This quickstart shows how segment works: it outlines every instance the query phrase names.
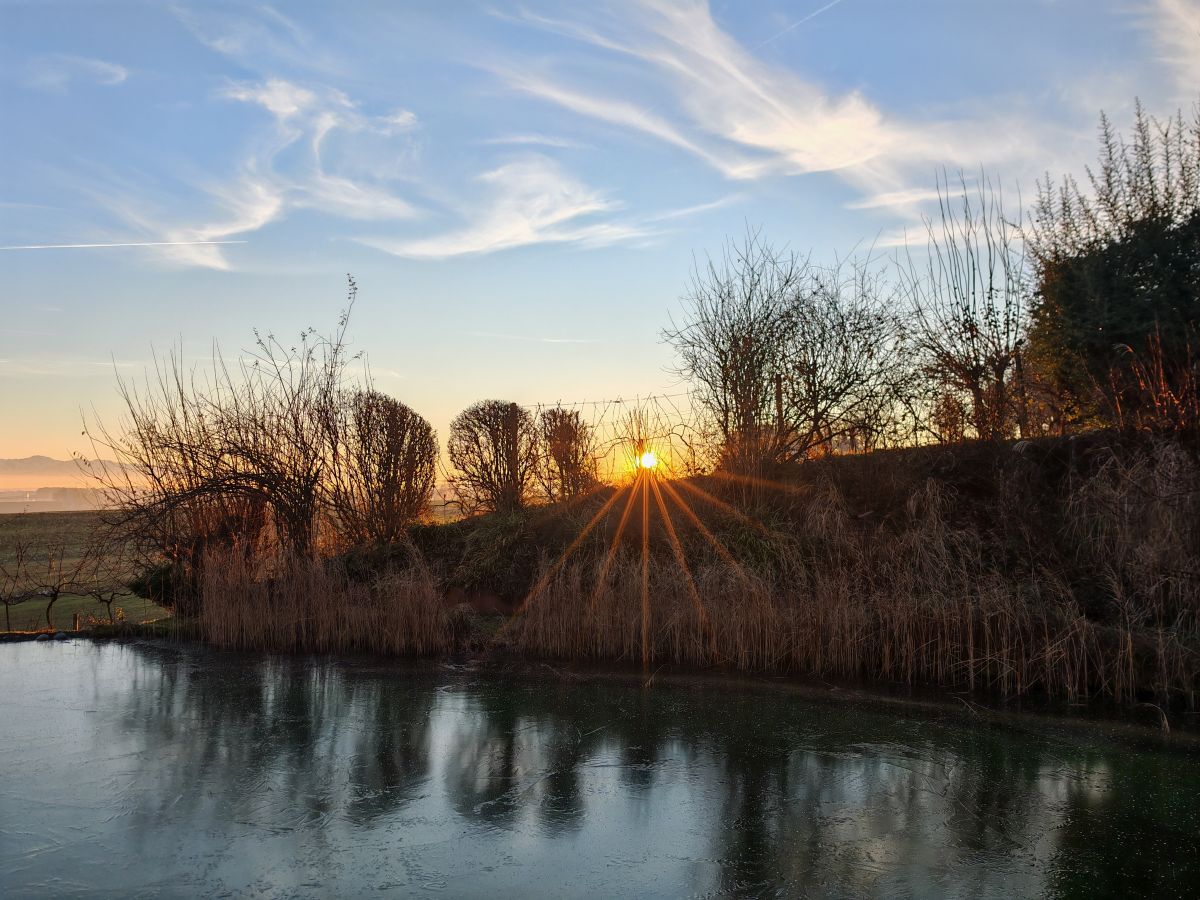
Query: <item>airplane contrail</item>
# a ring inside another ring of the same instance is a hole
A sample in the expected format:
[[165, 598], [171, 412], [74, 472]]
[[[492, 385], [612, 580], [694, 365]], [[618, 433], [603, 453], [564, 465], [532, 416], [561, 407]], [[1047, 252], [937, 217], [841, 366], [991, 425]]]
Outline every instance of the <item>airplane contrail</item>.
[[772, 42], [832, 8], [844, 0], [833, 0], [823, 6], [785, 28], [771, 37], [763, 41], [754, 48], [756, 50]]
[[109, 243], [88, 243], [0, 246], [0, 251], [57, 249], [103, 248], [118, 247], [144, 247], [169, 246], [244, 244], [246, 240], [196, 240], [192, 241], [125, 242]]

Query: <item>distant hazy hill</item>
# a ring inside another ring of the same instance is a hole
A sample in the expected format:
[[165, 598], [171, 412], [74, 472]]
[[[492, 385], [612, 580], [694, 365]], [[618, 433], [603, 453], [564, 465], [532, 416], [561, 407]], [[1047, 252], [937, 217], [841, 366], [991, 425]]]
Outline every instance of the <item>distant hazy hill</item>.
[[76, 461], [55, 459], [47, 456], [38, 455], [19, 459], [0, 459], [0, 491], [30, 491], [46, 487], [80, 488], [93, 487], [91, 480], [80, 468]]

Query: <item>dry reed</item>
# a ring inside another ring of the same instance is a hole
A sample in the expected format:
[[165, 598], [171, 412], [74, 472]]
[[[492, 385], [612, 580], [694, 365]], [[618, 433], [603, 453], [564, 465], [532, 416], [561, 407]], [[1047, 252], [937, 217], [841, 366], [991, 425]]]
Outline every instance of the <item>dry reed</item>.
[[[530, 656], [582, 660], [621, 660], [753, 671], [795, 672], [824, 677], [958, 686], [1010, 696], [1036, 692], [1072, 700], [1103, 696], [1120, 703], [1181, 701], [1194, 708], [1200, 672], [1200, 465], [1182, 446], [1166, 441], [1134, 454], [1115, 454], [1074, 479], [1051, 504], [1061, 515], [1054, 523], [1034, 523], [1028, 502], [1015, 487], [993, 533], [963, 514], [957, 494], [936, 479], [907, 490], [907, 502], [884, 518], [865, 519], [848, 511], [843, 492], [831, 482], [810, 484], [782, 524], [688, 530], [684, 515], [675, 518], [681, 544], [651, 539], [645, 567], [641, 536], [628, 533], [609, 559], [610, 530], [598, 529], [565, 560], [547, 557], [527, 583], [538, 586], [504, 634], [510, 649]], [[307, 652], [443, 653], [462, 645], [466, 614], [445, 608], [442, 587], [415, 553], [407, 564], [357, 582], [335, 561], [277, 561], [272, 571], [253, 570], [244, 557], [232, 553], [205, 566], [203, 627], [206, 637], [221, 646]], [[491, 577], [523, 581], [514, 548], [504, 544]], [[1011, 522], [1019, 522], [1024, 543], [1013, 543]], [[608, 514], [619, 519], [623, 503]]]
[[[675, 561], [661, 553], [653, 557], [649, 573], [649, 658], [652, 663], [800, 673], [823, 677], [953, 685], [1011, 695], [1039, 692], [1071, 700], [1102, 695], [1124, 703], [1151, 696], [1160, 701], [1181, 696], [1192, 706], [1200, 670], [1194, 614], [1200, 603], [1195, 577], [1168, 582], [1153, 594], [1166, 598], [1161, 607], [1138, 606], [1114, 624], [1101, 624], [1087, 618], [1068, 584], [1048, 571], [1037, 571], [1024, 578], [1000, 571], [989, 560], [979, 534], [947, 525], [947, 497], [932, 483], [910, 499], [908, 521], [903, 529], [862, 528], [841, 507], [838, 497], [820, 493], [808, 502], [803, 535], [782, 536], [774, 576], [711, 558], [696, 563], [690, 572], [705, 615], [701, 615]], [[596, 582], [603, 567], [598, 556], [579, 559], [561, 568], [529, 606], [514, 640], [523, 653], [549, 657], [642, 660], [640, 619], [643, 604], [641, 557], [628, 551], [608, 567], [603, 585]], [[1124, 569], [1162, 561], [1151, 552], [1154, 542], [1191, 525], [1170, 513], [1142, 508], [1143, 515], [1158, 522], [1134, 521], [1096, 537], [1115, 583], [1148, 578], [1146, 571]], [[1184, 565], [1178, 540], [1169, 564]], [[1169, 600], [1172, 617], [1158, 616]], [[1157, 505], [1141, 495], [1141, 507]]]
[[440, 594], [429, 572], [421, 565], [386, 572], [363, 582], [352, 580], [336, 562], [293, 557], [274, 560], [268, 572], [235, 552], [210, 558], [204, 567], [202, 629], [205, 639], [221, 647], [278, 652], [408, 654], [435, 654], [450, 651], [455, 644], [455, 617], [443, 607]]

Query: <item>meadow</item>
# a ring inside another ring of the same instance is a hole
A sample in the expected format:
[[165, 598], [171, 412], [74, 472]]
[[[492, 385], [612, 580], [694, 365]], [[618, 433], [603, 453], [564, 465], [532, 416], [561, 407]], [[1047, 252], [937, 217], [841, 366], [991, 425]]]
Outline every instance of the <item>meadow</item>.
[[[48, 554], [61, 555], [61, 568], [70, 570], [84, 560], [101, 527], [101, 514], [94, 511], [80, 512], [53, 512], [0, 515], [0, 571], [15, 568], [20, 547], [30, 556], [30, 568], [39, 569], [45, 565]], [[76, 593], [64, 593], [53, 606], [54, 623], [57, 629], [69, 629], [77, 613], [84, 623], [91, 617], [97, 621], [108, 621], [108, 608], [94, 598]], [[48, 628], [44, 600], [36, 597], [12, 604], [9, 612], [12, 631], [40, 631]], [[137, 623], [154, 620], [170, 614], [146, 598], [130, 593], [114, 602], [114, 609], [119, 607], [127, 621]], [[126, 574], [131, 580], [136, 573], [132, 568]]]

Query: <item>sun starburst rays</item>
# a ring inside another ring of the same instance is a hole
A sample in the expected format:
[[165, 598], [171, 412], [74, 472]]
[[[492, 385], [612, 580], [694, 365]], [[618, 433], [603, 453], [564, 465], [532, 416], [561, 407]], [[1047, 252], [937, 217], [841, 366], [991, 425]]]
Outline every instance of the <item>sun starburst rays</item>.
[[[661, 649], [658, 644], [663, 634], [671, 633], [671, 625], [661, 622], [655, 594], [661, 578], [659, 564], [668, 559], [671, 569], [662, 569], [687, 596], [694, 616], [692, 638], [703, 645], [702, 657], [715, 664], [725, 660], [718, 646], [716, 629], [698, 582], [697, 551], [705, 548], [745, 585], [750, 579], [743, 567], [706, 521], [710, 514], [701, 514], [693, 504], [697, 500], [711, 510], [766, 531], [765, 527], [732, 503], [696, 485], [692, 479], [671, 477], [662, 457], [641, 436], [631, 436], [628, 453], [633, 478], [616, 487], [554, 559], [546, 563], [512, 615], [494, 635], [492, 642], [518, 622], [537, 622], [550, 611], [544, 604], [571, 603], [571, 596], [561, 592], [574, 590], [587, 599], [579, 614], [600, 629], [606, 609], [628, 603], [637, 630], [627, 651], [638, 655], [641, 667], [647, 677]], [[637, 574], [626, 599], [612, 588], [610, 576], [624, 548], [628, 548], [627, 560]], [[567, 502], [570, 509], [588, 502], [602, 487]], [[702, 544], [685, 545], [686, 533], [697, 535]], [[589, 537], [602, 533], [608, 534], [585, 550]], [[580, 574], [586, 580], [580, 592]]]

